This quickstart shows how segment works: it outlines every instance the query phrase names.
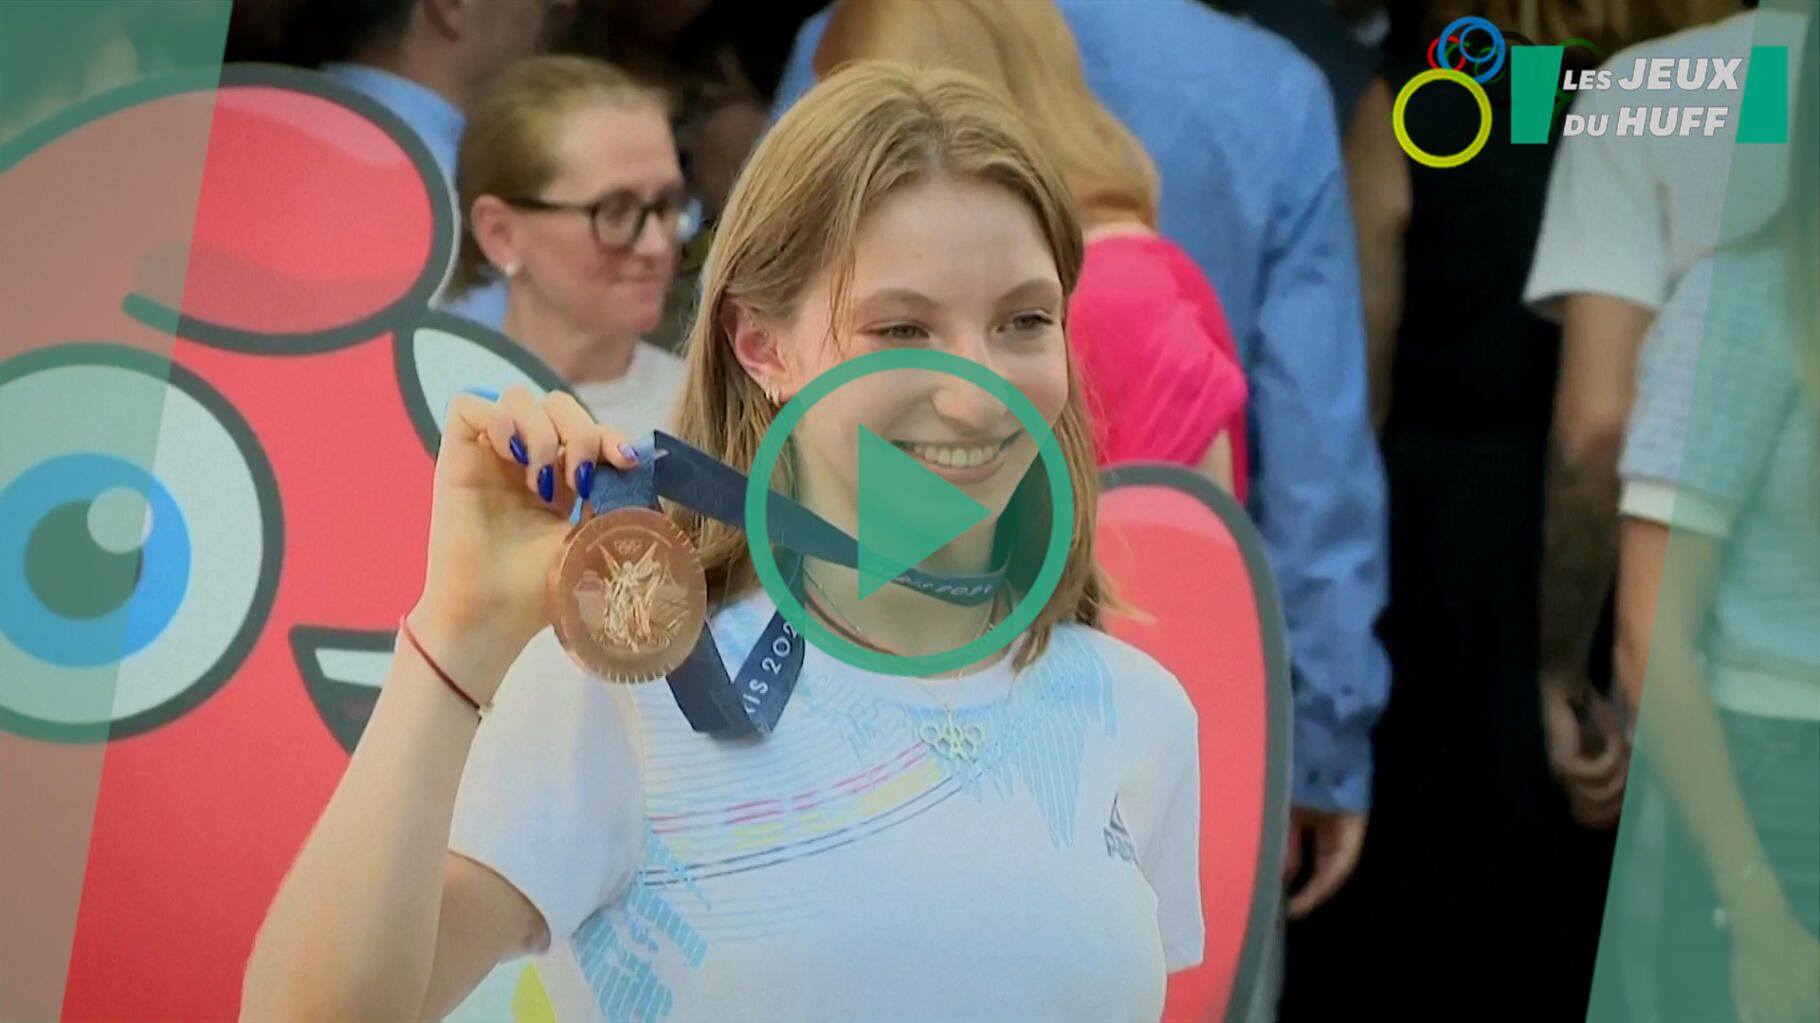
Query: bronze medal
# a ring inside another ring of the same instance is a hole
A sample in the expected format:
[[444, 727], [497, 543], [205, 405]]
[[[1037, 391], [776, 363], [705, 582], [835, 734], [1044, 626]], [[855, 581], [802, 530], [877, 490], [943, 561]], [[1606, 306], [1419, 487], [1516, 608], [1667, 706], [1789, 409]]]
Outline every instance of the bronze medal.
[[706, 619], [707, 590], [704, 573], [692, 543], [663, 513], [649, 508], [619, 508], [586, 520], [571, 532], [552, 571], [547, 595], [557, 638], [580, 666], [602, 680], [627, 683], [642, 682], [665, 676], [681, 664], [696, 645]]

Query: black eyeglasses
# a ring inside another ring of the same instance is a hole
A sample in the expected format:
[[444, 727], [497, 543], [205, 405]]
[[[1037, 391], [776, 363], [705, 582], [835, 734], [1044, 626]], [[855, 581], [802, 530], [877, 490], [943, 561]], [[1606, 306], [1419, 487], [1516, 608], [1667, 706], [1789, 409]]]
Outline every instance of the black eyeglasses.
[[665, 234], [674, 239], [684, 239], [693, 233], [694, 219], [686, 194], [681, 189], [670, 189], [648, 202], [631, 191], [613, 192], [591, 203], [566, 203], [534, 198], [510, 198], [505, 200], [509, 205], [526, 210], [583, 213], [589, 217], [594, 236], [599, 244], [611, 248], [625, 248], [635, 244], [650, 217], [655, 216]]

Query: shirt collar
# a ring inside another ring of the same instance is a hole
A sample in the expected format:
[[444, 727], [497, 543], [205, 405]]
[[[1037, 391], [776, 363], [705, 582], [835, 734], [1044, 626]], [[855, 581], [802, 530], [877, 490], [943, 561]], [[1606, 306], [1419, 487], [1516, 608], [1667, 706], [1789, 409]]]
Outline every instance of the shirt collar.
[[460, 139], [465, 123], [464, 114], [445, 97], [421, 84], [388, 71], [363, 65], [336, 63], [323, 65], [322, 71], [378, 102], [404, 121], [420, 136], [443, 171], [452, 182]]

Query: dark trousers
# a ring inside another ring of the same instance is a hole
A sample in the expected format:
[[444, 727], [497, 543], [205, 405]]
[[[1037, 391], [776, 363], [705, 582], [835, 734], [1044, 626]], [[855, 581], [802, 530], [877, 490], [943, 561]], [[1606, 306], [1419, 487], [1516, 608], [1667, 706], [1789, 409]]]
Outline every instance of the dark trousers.
[[[1583, 1020], [1591, 981], [1613, 836], [1577, 828], [1547, 767], [1540, 720], [1536, 642], [1541, 519], [1542, 435], [1526, 428], [1472, 434], [1401, 428], [1386, 435], [1384, 450], [1390, 497], [1391, 595], [1380, 631], [1394, 671], [1389, 706], [1374, 736], [1374, 803], [1361, 861], [1353, 878], [1330, 903], [1288, 928], [1281, 1020], [1320, 1023], [1379, 1015], [1402, 1021], [1480, 1019]], [[1609, 629], [1594, 648], [1610, 651]]]

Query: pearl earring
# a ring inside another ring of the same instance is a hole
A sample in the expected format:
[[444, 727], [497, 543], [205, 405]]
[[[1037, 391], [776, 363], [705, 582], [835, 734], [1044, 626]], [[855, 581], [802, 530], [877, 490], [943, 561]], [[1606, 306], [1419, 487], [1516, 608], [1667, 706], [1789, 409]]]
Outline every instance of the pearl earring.
[[507, 263], [504, 268], [504, 274], [509, 278], [517, 276], [520, 270], [519, 262], [513, 261]]

